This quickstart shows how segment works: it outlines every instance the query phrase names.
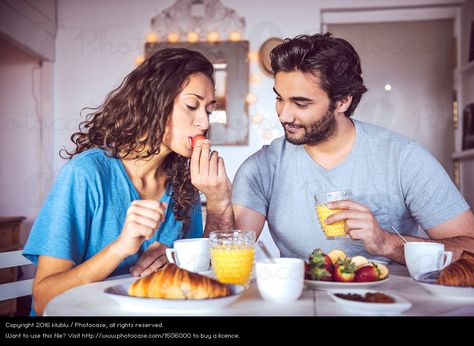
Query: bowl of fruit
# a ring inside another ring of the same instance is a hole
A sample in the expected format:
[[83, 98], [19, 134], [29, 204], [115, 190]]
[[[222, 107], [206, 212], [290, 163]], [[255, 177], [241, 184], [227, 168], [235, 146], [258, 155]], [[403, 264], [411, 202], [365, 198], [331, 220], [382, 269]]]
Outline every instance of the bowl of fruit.
[[389, 272], [388, 268], [384, 264], [372, 261], [363, 256], [348, 257], [343, 250], [335, 249], [326, 254], [320, 249], [315, 249], [310, 255], [307, 262], [305, 262], [305, 284], [309, 287], [320, 289], [351, 288], [364, 288], [384, 283], [388, 280]]

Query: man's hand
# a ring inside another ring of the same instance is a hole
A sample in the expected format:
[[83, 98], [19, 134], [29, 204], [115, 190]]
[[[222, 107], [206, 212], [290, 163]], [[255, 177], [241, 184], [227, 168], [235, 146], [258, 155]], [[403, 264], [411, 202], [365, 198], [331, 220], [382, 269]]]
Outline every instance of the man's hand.
[[205, 194], [208, 204], [209, 205], [226, 207], [230, 203], [231, 195], [231, 184], [226, 172], [224, 162], [222, 158], [217, 155], [219, 154], [215, 151], [210, 152], [210, 141], [206, 139], [206, 140], [196, 142], [191, 158], [191, 182], [198, 190]]
[[121, 255], [125, 257], [135, 254], [143, 242], [150, 239], [158, 228], [165, 218], [165, 210], [168, 205], [164, 202], [159, 202], [155, 200], [134, 200], [131, 204], [128, 210], [124, 225], [120, 235], [115, 242], [116, 249], [119, 249]]
[[144, 277], [156, 271], [161, 268], [168, 262], [165, 251], [169, 247], [165, 245], [158, 242], [154, 242], [154, 243], [150, 245], [146, 251], [142, 254], [138, 260], [135, 265], [130, 268], [130, 271], [133, 276], [140, 276]]
[[378, 255], [383, 255], [386, 251], [385, 247], [387, 244], [386, 240], [387, 236], [387, 232], [381, 228], [371, 211], [368, 207], [350, 200], [345, 200], [328, 203], [328, 207], [331, 209], [342, 209], [342, 211], [335, 213], [326, 219], [326, 224], [331, 224], [338, 221], [345, 221], [345, 231], [353, 240], [363, 240], [365, 247], [370, 253]]

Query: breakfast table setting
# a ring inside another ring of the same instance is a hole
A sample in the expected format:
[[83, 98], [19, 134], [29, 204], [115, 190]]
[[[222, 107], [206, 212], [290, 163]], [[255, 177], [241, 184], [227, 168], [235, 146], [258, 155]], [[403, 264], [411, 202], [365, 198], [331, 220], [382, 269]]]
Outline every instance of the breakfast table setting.
[[[474, 316], [474, 287], [442, 285], [436, 281], [442, 270], [416, 273], [413, 265], [408, 268], [400, 264], [374, 261], [361, 257], [348, 258], [341, 249], [325, 254], [316, 249], [310, 256], [308, 262], [295, 258], [254, 258], [256, 244], [254, 231], [236, 231], [224, 234], [211, 234], [210, 240], [197, 239], [195, 247], [190, 240], [178, 240], [168, 258], [170, 262], [165, 268], [144, 278], [134, 277], [128, 274], [109, 278], [103, 281], [87, 284], [70, 289], [52, 299], [44, 309], [44, 316]], [[341, 279], [335, 274], [342, 263], [352, 268], [352, 280]], [[321, 264], [330, 271], [333, 279], [315, 277], [322, 272], [313, 267]], [[197, 251], [195, 256], [189, 256], [193, 248]]]

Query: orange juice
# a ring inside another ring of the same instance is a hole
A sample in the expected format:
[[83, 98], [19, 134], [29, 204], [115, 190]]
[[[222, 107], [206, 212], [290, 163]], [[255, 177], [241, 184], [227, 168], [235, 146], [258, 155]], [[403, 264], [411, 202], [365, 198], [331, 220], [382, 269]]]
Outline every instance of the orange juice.
[[348, 235], [344, 232], [345, 225], [345, 221], [339, 221], [331, 224], [327, 224], [324, 222], [327, 217], [343, 210], [337, 209], [329, 209], [326, 205], [322, 204], [318, 204], [316, 207], [316, 211], [322, 228], [326, 235], [326, 237], [339, 237]]
[[255, 251], [253, 247], [234, 245], [212, 247], [210, 251], [212, 266], [217, 280], [223, 283], [247, 285], [250, 280], [251, 273], [253, 268]]

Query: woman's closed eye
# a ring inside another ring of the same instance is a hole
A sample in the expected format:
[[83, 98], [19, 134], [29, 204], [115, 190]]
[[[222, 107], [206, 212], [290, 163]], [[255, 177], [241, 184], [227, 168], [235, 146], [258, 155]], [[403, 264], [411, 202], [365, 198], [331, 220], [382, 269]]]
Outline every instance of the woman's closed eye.
[[196, 106], [194, 106], [186, 104], [187, 108], [192, 111], [196, 110], [198, 107]]

